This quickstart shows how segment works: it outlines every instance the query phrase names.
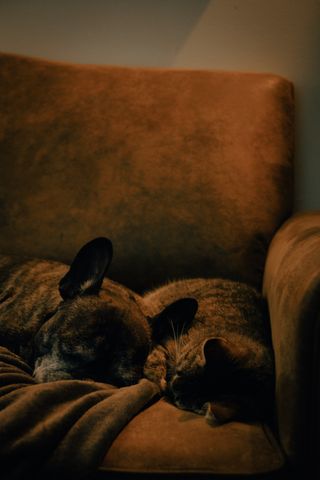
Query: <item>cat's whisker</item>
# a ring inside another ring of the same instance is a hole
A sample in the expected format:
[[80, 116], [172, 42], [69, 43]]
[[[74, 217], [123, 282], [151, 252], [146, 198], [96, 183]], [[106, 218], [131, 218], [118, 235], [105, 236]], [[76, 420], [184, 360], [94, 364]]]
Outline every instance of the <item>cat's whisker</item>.
[[178, 357], [178, 349], [177, 336], [177, 332], [175, 331], [174, 326], [172, 320], [170, 320], [171, 327], [172, 329], [174, 342], [175, 348], [176, 360]]
[[182, 348], [184, 345], [184, 337], [183, 333], [184, 335], [185, 325], [185, 321], [182, 326], [181, 330], [179, 334], [179, 355], [180, 355]]

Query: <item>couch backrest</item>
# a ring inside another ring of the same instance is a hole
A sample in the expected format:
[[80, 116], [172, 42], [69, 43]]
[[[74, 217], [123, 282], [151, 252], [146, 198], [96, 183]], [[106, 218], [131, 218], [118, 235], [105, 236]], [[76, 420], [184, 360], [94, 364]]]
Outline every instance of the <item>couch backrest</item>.
[[114, 243], [114, 258], [110, 276], [138, 290], [153, 287], [165, 280], [181, 277], [220, 276], [239, 279], [260, 286], [267, 247], [275, 231], [292, 211], [292, 192], [293, 89], [290, 82], [278, 76], [268, 74], [72, 65], [3, 54], [0, 58], [0, 251], [70, 261], [80, 246], [95, 236], [108, 235]]

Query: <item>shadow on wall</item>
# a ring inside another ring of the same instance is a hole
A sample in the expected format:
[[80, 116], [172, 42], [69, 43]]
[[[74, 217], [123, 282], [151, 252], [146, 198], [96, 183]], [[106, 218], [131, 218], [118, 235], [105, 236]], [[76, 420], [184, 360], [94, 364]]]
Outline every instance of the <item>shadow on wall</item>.
[[296, 204], [295, 206], [296, 210], [320, 210], [320, 191], [319, 187], [320, 175], [320, 27], [320, 1], [319, 4], [309, 30], [309, 37], [306, 41], [305, 49], [306, 55], [308, 61], [303, 64], [300, 72], [298, 72], [292, 77], [295, 85], [296, 97], [295, 101], [296, 105], [296, 153], [295, 164]]
[[85, 0], [58, 0], [51, 2], [40, 0], [14, 0], [10, 2], [0, 2], [0, 47], [3, 52], [17, 53], [58, 60], [92, 64], [97, 63], [132, 65], [167, 66], [172, 64], [177, 53], [187, 38], [208, 4], [210, 0], [163, 0], [155, 2], [148, 0], [96, 0], [92, 2]]
[[296, 94], [296, 125], [295, 186], [296, 210], [320, 209], [319, 177], [320, 171], [320, 0], [308, 0], [294, 2], [287, 0], [155, 0], [34, 0], [0, 1], [0, 51], [78, 63], [160, 67], [169, 67], [272, 72], [281, 74], [294, 82]]

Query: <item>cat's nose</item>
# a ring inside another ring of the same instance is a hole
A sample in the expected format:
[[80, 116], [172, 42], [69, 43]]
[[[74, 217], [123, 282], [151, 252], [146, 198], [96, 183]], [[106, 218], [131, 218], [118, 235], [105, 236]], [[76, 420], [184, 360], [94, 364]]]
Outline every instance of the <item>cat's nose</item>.
[[173, 393], [172, 398], [174, 404], [178, 407], [184, 409], [185, 407], [185, 405], [184, 400], [182, 396], [176, 393]]
[[176, 403], [177, 400], [178, 402], [181, 397], [181, 393], [178, 391], [177, 386], [177, 380], [172, 379], [169, 390], [170, 390], [170, 395]]
[[174, 400], [176, 403], [180, 401], [181, 400], [181, 396], [178, 394], [173, 392], [173, 396]]

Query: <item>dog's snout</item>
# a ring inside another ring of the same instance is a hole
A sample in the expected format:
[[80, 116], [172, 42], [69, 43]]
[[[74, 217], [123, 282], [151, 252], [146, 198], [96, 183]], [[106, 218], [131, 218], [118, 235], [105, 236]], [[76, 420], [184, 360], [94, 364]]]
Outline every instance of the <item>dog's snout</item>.
[[65, 369], [63, 365], [54, 358], [49, 355], [43, 356], [38, 358], [35, 362], [35, 368], [34, 366], [33, 376], [38, 383], [45, 383], [53, 381], [69, 379], [73, 378], [71, 374]]
[[34, 369], [33, 376], [38, 383], [46, 383], [54, 381], [63, 380], [69, 380], [73, 378], [70, 374], [64, 371], [60, 370], [51, 370], [44, 368], [39, 367]]

